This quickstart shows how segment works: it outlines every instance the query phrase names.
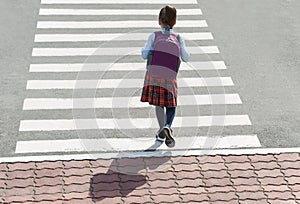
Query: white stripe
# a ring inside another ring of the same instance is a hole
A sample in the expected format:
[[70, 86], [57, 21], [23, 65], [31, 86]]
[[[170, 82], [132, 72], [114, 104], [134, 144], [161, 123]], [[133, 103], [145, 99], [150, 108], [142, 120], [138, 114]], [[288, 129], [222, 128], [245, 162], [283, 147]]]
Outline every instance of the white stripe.
[[203, 157], [207, 155], [215, 156], [216, 155], [225, 155], [223, 156], [236, 155], [238, 156], [243, 155], [249, 155], [253, 156], [258, 155], [274, 154], [291, 153], [300, 153], [300, 147], [295, 147], [293, 148], [248, 148], [226, 149], [220, 149], [206, 150], [202, 149], [198, 150], [180, 150], [172, 151], [171, 149], [167, 151], [150, 151], [132, 152], [110, 153], [100, 153], [78, 154], [47, 155], [41, 156], [20, 156], [4, 157], [0, 157], [0, 163], [30, 162], [53, 161], [87, 160], [102, 159], [128, 158], [151, 157], [168, 157], [173, 156], [171, 157], [182, 156], [201, 156]]
[[[109, 88], [139, 88], [143, 87], [144, 79], [103, 79], [99, 80], [28, 80], [26, 89], [93, 89], [98, 88], [96, 89]], [[219, 86], [232, 86], [234, 85], [232, 81], [231, 77], [218, 77], [198, 78], [179, 78], [178, 83], [179, 87], [198, 87]]]
[[[66, 109], [71, 109], [104, 108], [135, 108], [148, 107], [149, 105], [145, 103], [140, 103], [140, 97], [102, 97], [100, 98], [74, 98], [76, 99], [68, 98], [25, 98], [23, 106], [23, 110], [33, 110]], [[178, 98], [178, 106], [191, 105], [199, 105], [222, 104], [241, 104], [242, 102], [238, 94], [213, 94], [209, 95], [183, 95]]]
[[[125, 56], [129, 55], [132, 56], [141, 55], [141, 48], [139, 47], [126, 47], [122, 48], [118, 47], [119, 48], [33, 48], [32, 55], [33, 56], [91, 56], [89, 55], [98, 56], [121, 56], [119, 55]], [[187, 50], [192, 54], [212, 54], [219, 53], [219, 50], [217, 46], [200, 46], [196, 47], [187, 47]]]
[[[158, 26], [158, 22], [156, 21], [144, 20], [136, 20], [134, 21], [38, 21], [37, 24], [37, 28], [153, 28]], [[182, 27], [206, 27], [208, 26], [205, 20], [180, 20], [176, 25], [177, 28]]]
[[[56, 140], [45, 140], [23, 141], [18, 141], [16, 147], [15, 153], [36, 153], [59, 152], [63, 152], [78, 151], [76, 152], [91, 151], [111, 152], [120, 151], [141, 151], [145, 150], [150, 147], [153, 143], [153, 138], [104, 138], [102, 139], [78, 139]], [[183, 150], [204, 149], [213, 148], [217, 149], [226, 148], [258, 147], [262, 147], [256, 135], [232, 135], [228, 136], [207, 137], [205, 136], [183, 137], [177, 137], [176, 140], [177, 143], [173, 150]], [[165, 150], [169, 148], [164, 144], [160, 146], [157, 145], [157, 150]], [[153, 149], [147, 149], [150, 150], [154, 150], [155, 146]]]
[[[145, 71], [146, 67], [146, 63], [113, 63], [115, 64], [107, 63], [91, 63], [83, 64], [76, 63], [72, 64], [31, 64], [28, 72], [78, 72], [83, 71], [81, 72], [100, 71], [137, 71], [135, 70]], [[197, 62], [183, 63], [180, 66], [180, 70], [221, 70], [226, 69], [226, 65], [225, 65], [224, 61], [195, 61]]]
[[[75, 42], [96, 41], [112, 41], [110, 40], [119, 41], [136, 41], [147, 40], [149, 33], [120, 33], [118, 34], [115, 33], [111, 34], [36, 34], [35, 37], [35, 42]], [[212, 40], [213, 38], [212, 34], [209, 32], [201, 32], [199, 33], [178, 33], [186, 40]]]
[[41, 0], [41, 4], [197, 4], [197, 1], [195, 0], [150, 0], [152, 1], [144, 0]]
[[[157, 16], [159, 11], [158, 9], [47, 9], [41, 8], [39, 12], [39, 15], [152, 15]], [[187, 15], [202, 15], [201, 9], [179, 9], [177, 10], [177, 14], [178, 16]]]
[[[144, 118], [120, 119], [110, 118], [102, 119], [96, 118], [98, 119], [68, 119], [46, 120], [20, 120], [20, 126], [19, 131], [43, 131], [66, 130], [74, 130], [97, 129], [136, 129], [157, 128], [157, 118]], [[173, 122], [172, 127], [196, 127], [219, 126], [224, 126], [247, 125], [252, 125], [248, 115], [216, 115], [214, 116], [194, 116], [176, 117]]]

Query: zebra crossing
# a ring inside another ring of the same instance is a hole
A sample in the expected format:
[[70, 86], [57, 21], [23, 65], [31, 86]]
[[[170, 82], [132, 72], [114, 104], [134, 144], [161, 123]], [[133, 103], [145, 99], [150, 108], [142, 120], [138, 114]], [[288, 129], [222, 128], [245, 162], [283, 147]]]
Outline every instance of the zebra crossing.
[[261, 147], [260, 141], [252, 131], [251, 121], [248, 115], [243, 111], [241, 98], [234, 88], [234, 83], [231, 77], [226, 73], [227, 68], [214, 41], [203, 14], [196, 0], [154, 0], [150, 1], [142, 0], [41, 0], [41, 5], [32, 54], [32, 62], [28, 70], [28, 77], [26, 89], [26, 97], [23, 104], [23, 114], [19, 129], [19, 139], [17, 143], [15, 153], [20, 154], [55, 154], [94, 152], [100, 153], [119, 152], [134, 152], [155, 149], [159, 151], [169, 150], [165, 145], [153, 147], [154, 137], [158, 127], [153, 107], [139, 101], [145, 70], [145, 63], [140, 56], [140, 51], [151, 31], [158, 29], [157, 16], [160, 8], [167, 4], [173, 5], [177, 8], [178, 19], [175, 28], [186, 40], [187, 49], [191, 54], [191, 63], [181, 63], [178, 79], [179, 91], [177, 115], [173, 124], [175, 135], [178, 141], [174, 151], [208, 149], [233, 149], [249, 147]]

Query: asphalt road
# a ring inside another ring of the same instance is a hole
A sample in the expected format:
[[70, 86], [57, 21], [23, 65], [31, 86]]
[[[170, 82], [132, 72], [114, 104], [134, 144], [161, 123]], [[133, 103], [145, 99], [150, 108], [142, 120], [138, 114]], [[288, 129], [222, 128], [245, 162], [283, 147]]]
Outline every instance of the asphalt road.
[[[257, 0], [249, 2], [234, 0], [200, 0], [199, 4], [203, 14], [203, 18], [207, 21], [209, 31], [214, 35], [214, 44], [217, 45], [227, 66], [227, 75], [231, 76], [235, 85], [235, 89], [243, 101], [243, 112], [248, 114], [252, 123], [252, 132], [257, 134], [263, 147], [300, 147], [300, 105], [299, 72], [300, 60], [300, 12], [300, 2], [295, 0]], [[40, 4], [39, 0], [2, 0], [0, 4], [0, 59], [1, 63], [0, 86], [0, 156], [14, 156], [16, 144], [19, 139], [19, 126], [24, 114], [22, 110], [23, 102], [26, 95], [26, 84], [29, 77], [28, 71], [29, 65], [33, 61], [31, 57], [36, 26]]]
[[251, 3], [245, 1], [231, 0], [227, 0], [221, 1], [213, 0], [211, 1], [198, 1], [206, 16], [207, 21], [218, 45], [239, 93], [243, 101], [245, 111], [249, 114], [252, 120], [254, 131], [258, 135], [261, 142], [264, 147], [300, 147], [300, 75], [300, 13], [298, 12], [300, 8], [300, 2], [293, 0], [274, 0], [251, 1]]

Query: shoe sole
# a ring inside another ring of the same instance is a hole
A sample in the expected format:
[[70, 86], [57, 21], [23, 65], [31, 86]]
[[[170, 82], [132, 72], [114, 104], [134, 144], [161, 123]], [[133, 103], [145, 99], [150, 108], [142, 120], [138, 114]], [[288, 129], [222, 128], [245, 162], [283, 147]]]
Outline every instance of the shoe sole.
[[[175, 141], [173, 137], [171, 136], [171, 132], [168, 128], [164, 128], [163, 130], [163, 134], [164, 134], [166, 138], [165, 142], [167, 146], [171, 148], [175, 146]], [[167, 143], [167, 141], [172, 141], [169, 143]]]

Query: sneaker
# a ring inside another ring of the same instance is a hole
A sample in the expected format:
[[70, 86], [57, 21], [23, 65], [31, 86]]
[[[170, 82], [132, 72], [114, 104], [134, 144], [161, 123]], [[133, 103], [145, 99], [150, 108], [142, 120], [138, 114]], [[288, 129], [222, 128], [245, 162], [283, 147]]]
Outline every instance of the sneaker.
[[162, 131], [163, 134], [166, 139], [165, 138], [165, 143], [167, 146], [171, 148], [175, 146], [175, 141], [173, 137], [173, 136], [172, 132], [173, 133], [172, 129], [171, 129], [167, 126], [165, 126]]
[[165, 137], [162, 132], [164, 131], [160, 130], [156, 133], [156, 140], [162, 142], [166, 141], [165, 140]]

